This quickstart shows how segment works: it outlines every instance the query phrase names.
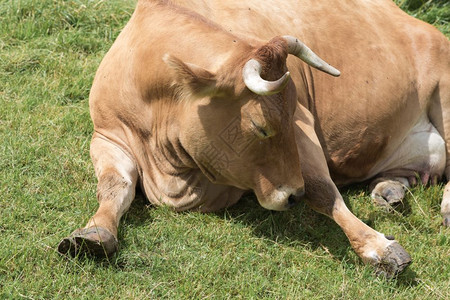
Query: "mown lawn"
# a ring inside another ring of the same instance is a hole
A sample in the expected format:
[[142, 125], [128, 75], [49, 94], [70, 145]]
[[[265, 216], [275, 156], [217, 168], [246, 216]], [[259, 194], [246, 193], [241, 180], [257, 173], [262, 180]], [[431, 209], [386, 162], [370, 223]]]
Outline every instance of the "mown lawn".
[[[414, 264], [397, 279], [389, 281], [374, 276], [371, 268], [363, 265], [351, 249], [346, 237], [334, 222], [301, 205], [288, 212], [278, 213], [262, 209], [251, 196], [231, 209], [215, 214], [175, 213], [166, 208], [150, 208], [142, 196], [138, 196], [129, 213], [125, 215], [119, 233], [121, 244], [120, 253], [111, 260], [70, 259], [57, 254], [56, 247], [61, 238], [86, 222], [97, 208], [95, 197], [96, 181], [89, 156], [89, 145], [92, 129], [88, 109], [88, 92], [98, 64], [131, 14], [136, 1], [119, 1], [3, 0], [0, 4], [0, 254], [0, 299], [74, 298], [78, 299], [163, 298], [175, 299], [228, 298], [258, 299], [262, 298], [279, 299], [450, 299], [450, 230], [442, 227], [439, 204], [442, 196], [442, 187], [429, 188], [417, 187], [409, 194], [404, 208], [398, 212], [390, 213], [373, 206], [366, 186], [356, 186], [343, 191], [345, 200], [355, 214], [378, 231], [393, 234], [412, 255]], [[401, 7], [418, 17], [432, 23], [449, 36], [450, 6], [446, 1], [399, 1]]]

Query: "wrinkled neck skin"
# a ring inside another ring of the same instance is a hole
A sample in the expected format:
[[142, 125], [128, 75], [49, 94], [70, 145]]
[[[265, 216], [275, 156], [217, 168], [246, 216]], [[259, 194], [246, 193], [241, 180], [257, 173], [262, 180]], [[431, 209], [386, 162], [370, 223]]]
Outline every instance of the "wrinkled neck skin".
[[233, 187], [212, 183], [208, 177], [203, 173], [195, 161], [186, 150], [180, 138], [188, 128], [187, 124], [182, 124], [188, 108], [185, 103], [158, 101], [152, 105], [152, 114], [156, 118], [149, 123], [153, 124], [152, 135], [146, 140], [142, 140], [142, 151], [146, 152], [144, 156], [139, 155], [136, 157], [143, 157], [146, 161], [139, 162], [141, 169], [141, 183], [146, 195], [151, 203], [158, 205], [167, 205], [179, 211], [190, 210], [197, 210], [205, 212], [218, 210], [229, 206], [237, 202], [242, 195], [244, 191]]
[[[168, 6], [164, 2], [141, 1], [131, 19], [105, 57], [97, 73], [90, 97], [91, 114], [96, 131], [113, 140], [118, 140], [120, 145], [132, 154], [139, 169], [141, 184], [148, 199], [156, 205], [168, 205], [177, 210], [197, 209], [203, 211], [218, 210], [237, 202], [245, 190], [255, 189], [260, 180], [248, 172], [243, 174], [242, 166], [259, 166], [265, 174], [274, 174], [260, 190], [268, 191], [264, 194], [270, 203], [272, 197], [270, 192], [285, 182], [287, 168], [267, 166], [268, 158], [260, 155], [249, 155], [247, 160], [247, 153], [265, 153], [271, 156], [281, 143], [281, 138], [253, 143], [255, 127], [252, 121], [263, 127], [271, 127], [263, 122], [276, 108], [270, 108], [265, 112], [260, 106], [261, 121], [251, 117], [255, 113], [240, 114], [245, 101], [242, 96], [245, 86], [241, 73], [243, 66], [253, 54], [253, 47], [209, 21], [186, 11]], [[216, 94], [212, 105], [202, 98], [209, 90], [200, 88], [209, 86], [206, 72], [198, 73], [201, 80], [193, 80], [201, 85], [192, 85], [192, 76], [187, 79], [186, 74], [192, 74], [179, 61], [195, 65], [215, 74]], [[186, 27], [192, 32], [187, 39], [185, 31], [172, 29]], [[222, 97], [222, 93], [233, 96], [241, 102]], [[266, 78], [272, 81], [285, 73], [284, 68], [280, 74], [272, 74], [275, 78]], [[185, 93], [186, 86], [197, 98]], [[286, 160], [275, 160], [282, 166]], [[299, 170], [293, 178], [301, 177]], [[298, 183], [293, 181], [292, 186], [297, 187]], [[249, 91], [247, 99], [253, 95]]]

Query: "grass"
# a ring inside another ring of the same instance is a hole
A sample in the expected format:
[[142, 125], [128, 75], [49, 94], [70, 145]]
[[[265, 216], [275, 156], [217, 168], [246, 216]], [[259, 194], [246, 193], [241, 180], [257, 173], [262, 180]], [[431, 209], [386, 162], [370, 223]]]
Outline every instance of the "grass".
[[450, 34], [450, 2], [447, 0], [394, 0], [397, 4], [401, 8], [408, 12], [411, 15], [415, 17], [433, 25], [446, 35], [449, 36]]
[[[217, 214], [175, 213], [164, 207], [151, 209], [141, 196], [136, 199], [129, 213], [125, 215], [119, 233], [121, 252], [111, 260], [71, 259], [59, 256], [55, 249], [60, 239], [85, 222], [96, 209], [94, 172], [89, 157], [89, 145], [92, 127], [88, 111], [88, 92], [98, 64], [132, 13], [135, 1], [111, 1], [4, 0], [0, 4], [0, 190], [0, 299], [76, 298], [81, 299], [160, 298], [179, 299], [222, 298], [319, 299], [446, 299], [450, 298], [450, 231], [441, 227], [439, 209], [442, 187], [425, 188], [417, 186], [407, 197], [408, 206], [401, 212], [389, 213], [373, 206], [365, 186], [356, 186], [343, 192], [344, 198], [355, 214], [375, 229], [395, 236], [412, 255], [415, 264], [396, 280], [387, 281], [374, 276], [371, 268], [363, 265], [351, 249], [342, 231], [330, 220], [301, 205], [288, 212], [279, 213], [263, 210], [252, 197], [245, 198], [237, 206]], [[434, 24], [449, 35], [448, 4], [444, 1], [428, 2], [419, 6], [400, 0], [402, 7]]]

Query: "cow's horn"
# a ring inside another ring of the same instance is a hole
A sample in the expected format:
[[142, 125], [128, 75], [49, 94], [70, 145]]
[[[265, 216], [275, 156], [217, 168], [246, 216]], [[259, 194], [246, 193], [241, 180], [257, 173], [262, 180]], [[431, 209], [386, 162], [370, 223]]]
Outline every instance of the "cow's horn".
[[278, 93], [284, 89], [290, 77], [290, 73], [286, 72], [281, 78], [275, 81], [268, 81], [261, 78], [261, 74], [262, 66], [258, 61], [254, 59], [250, 59], [244, 66], [243, 71], [243, 78], [244, 82], [248, 89], [249, 89], [256, 94], [261, 95], [270, 95]]
[[288, 45], [288, 53], [293, 55], [299, 58], [311, 66], [324, 72], [337, 77], [340, 75], [340, 71], [333, 67], [323, 60], [316, 54], [304, 44], [296, 38], [292, 36], [282, 36], [287, 41]]

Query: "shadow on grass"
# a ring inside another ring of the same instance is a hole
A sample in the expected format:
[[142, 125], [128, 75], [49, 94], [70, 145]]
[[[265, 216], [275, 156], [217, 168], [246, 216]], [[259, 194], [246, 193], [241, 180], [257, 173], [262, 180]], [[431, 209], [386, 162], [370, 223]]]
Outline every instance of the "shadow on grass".
[[[328, 252], [336, 259], [342, 261], [348, 259], [348, 252], [353, 251], [346, 236], [340, 227], [331, 219], [314, 211], [303, 202], [299, 203], [296, 207], [288, 211], [280, 212], [266, 210], [260, 206], [254, 195], [247, 195], [240, 200], [236, 205], [216, 215], [223, 217], [231, 218], [234, 222], [238, 222], [252, 228], [254, 234], [258, 237], [271, 240], [277, 243], [284, 244], [288, 246], [298, 243], [309, 246], [313, 250], [321, 248]], [[395, 279], [397, 287], [409, 287], [418, 285], [417, 274], [409, 267]], [[347, 189], [343, 189], [344, 193], [344, 200], [351, 211], [353, 209], [347, 200], [345, 194], [350, 193], [359, 187], [351, 187]], [[364, 220], [368, 225], [376, 216], [371, 214], [368, 220]], [[363, 263], [358, 260], [350, 263]], [[389, 213], [389, 217], [394, 216]]]
[[[247, 227], [251, 228], [255, 236], [286, 245], [298, 244], [309, 245], [312, 249], [323, 248], [329, 250], [332, 255], [341, 260], [345, 258], [348, 252], [351, 248], [347, 238], [343, 232], [334, 221], [312, 210], [302, 202], [290, 210], [282, 212], [267, 210], [260, 206], [256, 198], [252, 193], [243, 197], [238, 203], [227, 209], [213, 214], [220, 218], [230, 219], [234, 222], [243, 224]], [[151, 223], [150, 216], [148, 210], [152, 207], [141, 193], [137, 193], [136, 198], [121, 222], [121, 227], [127, 226], [136, 227]], [[119, 239], [121, 243], [125, 243], [123, 233], [119, 227]]]
[[320, 248], [324, 249], [340, 260], [344, 259], [350, 248], [348, 241], [345, 235], [333, 220], [314, 211], [307, 206], [302, 202], [288, 211], [279, 212], [267, 210], [261, 207], [254, 195], [247, 195], [240, 200], [236, 205], [223, 212], [217, 213], [218, 216], [231, 217], [234, 222], [238, 222], [248, 227], [252, 228], [254, 235], [261, 238], [268, 239], [281, 244], [290, 245], [295, 244], [308, 245], [312, 250]]
[[[235, 223], [239, 223], [252, 230], [253, 234], [257, 237], [287, 246], [307, 246], [310, 250], [323, 249], [339, 261], [348, 260], [348, 254], [352, 250], [347, 238], [339, 226], [331, 219], [312, 210], [303, 201], [290, 210], [282, 212], [266, 210], [260, 206], [255, 196], [251, 194], [243, 197], [237, 204], [225, 210], [212, 214], [220, 218], [224, 218]], [[119, 233], [120, 248], [128, 248], [137, 241], [126, 239], [127, 227], [142, 227], [152, 223], [150, 211], [152, 207], [142, 193], [138, 192], [133, 203], [121, 222]], [[397, 286], [411, 287], [418, 284], [415, 272], [409, 268], [398, 276], [396, 282]], [[98, 265], [106, 268], [113, 266], [120, 270], [126, 266], [126, 262], [117, 255], [110, 259], [94, 259]], [[351, 211], [352, 209], [346, 195], [356, 189], [354, 187], [349, 189], [343, 189], [344, 200]], [[369, 220], [362, 220], [370, 226], [376, 213], [370, 215]], [[350, 260], [351, 264], [362, 263], [358, 260]]]

